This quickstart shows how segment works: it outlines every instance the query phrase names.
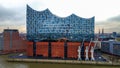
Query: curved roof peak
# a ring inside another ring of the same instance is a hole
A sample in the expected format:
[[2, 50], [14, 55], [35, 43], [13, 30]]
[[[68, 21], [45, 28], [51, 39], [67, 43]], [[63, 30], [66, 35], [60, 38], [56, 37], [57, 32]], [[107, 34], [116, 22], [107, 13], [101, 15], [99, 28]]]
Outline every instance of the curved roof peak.
[[27, 4], [27, 8], [28, 8], [35, 11], [40, 12], [51, 11], [47, 8], [43, 10], [39, 11], [38, 11], [32, 8], [28, 5]]
[[[30, 9], [35, 11], [38, 12], [48, 12], [53, 15], [60, 18], [67, 18], [72, 16], [82, 18], [84, 17], [81, 17], [73, 13], [65, 17], [61, 17], [55, 14], [54, 14], [47, 8], [41, 11], [38, 11], [33, 9], [28, 5], [27, 4], [27, 8], [31, 8]], [[95, 18], [93, 17], [95, 16], [88, 18], [83, 18], [86, 19]]]
[[[77, 15], [73, 13], [69, 16], [74, 16], [78, 17], [80, 16], [77, 16]], [[80, 17], [80, 18], [81, 18], [82, 17]]]

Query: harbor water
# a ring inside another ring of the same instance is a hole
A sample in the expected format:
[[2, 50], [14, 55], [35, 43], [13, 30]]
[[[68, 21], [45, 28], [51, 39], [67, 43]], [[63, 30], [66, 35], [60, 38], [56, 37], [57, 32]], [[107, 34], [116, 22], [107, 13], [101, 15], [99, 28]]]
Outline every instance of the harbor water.
[[102, 66], [98, 65], [90, 65], [76, 64], [63, 64], [49, 63], [32, 63], [18, 62], [7, 62], [6, 60], [8, 55], [0, 55], [0, 68], [120, 68], [120, 66], [109, 66], [105, 65], [107, 66], [101, 65]]

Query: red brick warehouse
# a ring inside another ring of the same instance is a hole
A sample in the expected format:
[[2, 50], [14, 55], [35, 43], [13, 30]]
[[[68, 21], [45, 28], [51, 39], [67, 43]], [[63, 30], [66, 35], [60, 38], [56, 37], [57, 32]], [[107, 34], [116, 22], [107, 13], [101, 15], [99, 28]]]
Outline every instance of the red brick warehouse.
[[3, 33], [3, 52], [6, 53], [18, 52], [22, 52], [26, 50], [26, 40], [25, 40], [19, 36], [19, 34], [18, 30], [14, 29], [5, 29]]

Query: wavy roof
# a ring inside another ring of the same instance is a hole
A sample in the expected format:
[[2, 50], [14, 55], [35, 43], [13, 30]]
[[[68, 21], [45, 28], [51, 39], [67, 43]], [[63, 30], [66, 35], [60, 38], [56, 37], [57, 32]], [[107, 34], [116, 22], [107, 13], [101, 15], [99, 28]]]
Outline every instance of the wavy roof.
[[47, 9], [40, 11], [39, 11], [32, 9], [28, 4], [27, 7], [28, 8], [36, 12], [45, 13], [43, 12], [48, 12], [56, 17], [61, 18], [66, 18], [71, 17], [71, 16], [80, 18], [85, 19], [90, 19], [94, 18], [94, 16], [90, 18], [86, 18], [80, 17], [73, 13], [70, 15], [65, 17], [61, 17], [54, 14], [47, 8]]

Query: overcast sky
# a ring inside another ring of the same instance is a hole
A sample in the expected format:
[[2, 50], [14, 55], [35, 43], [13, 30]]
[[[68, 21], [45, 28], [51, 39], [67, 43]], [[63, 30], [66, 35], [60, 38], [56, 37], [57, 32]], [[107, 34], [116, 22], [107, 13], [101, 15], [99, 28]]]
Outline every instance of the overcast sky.
[[114, 32], [112, 31], [120, 32], [120, 0], [0, 0], [0, 32], [4, 31], [2, 30], [9, 27], [10, 28], [15, 29], [19, 29], [20, 32], [26, 32], [26, 4], [27, 4], [34, 9], [38, 11], [41, 11], [46, 9], [46, 8], [50, 9], [51, 12], [56, 15], [61, 17], [65, 17], [68, 16], [73, 13], [81, 17], [85, 18], [89, 18], [95, 16], [95, 32], [97, 33], [99, 29], [105, 28], [105, 32]]

